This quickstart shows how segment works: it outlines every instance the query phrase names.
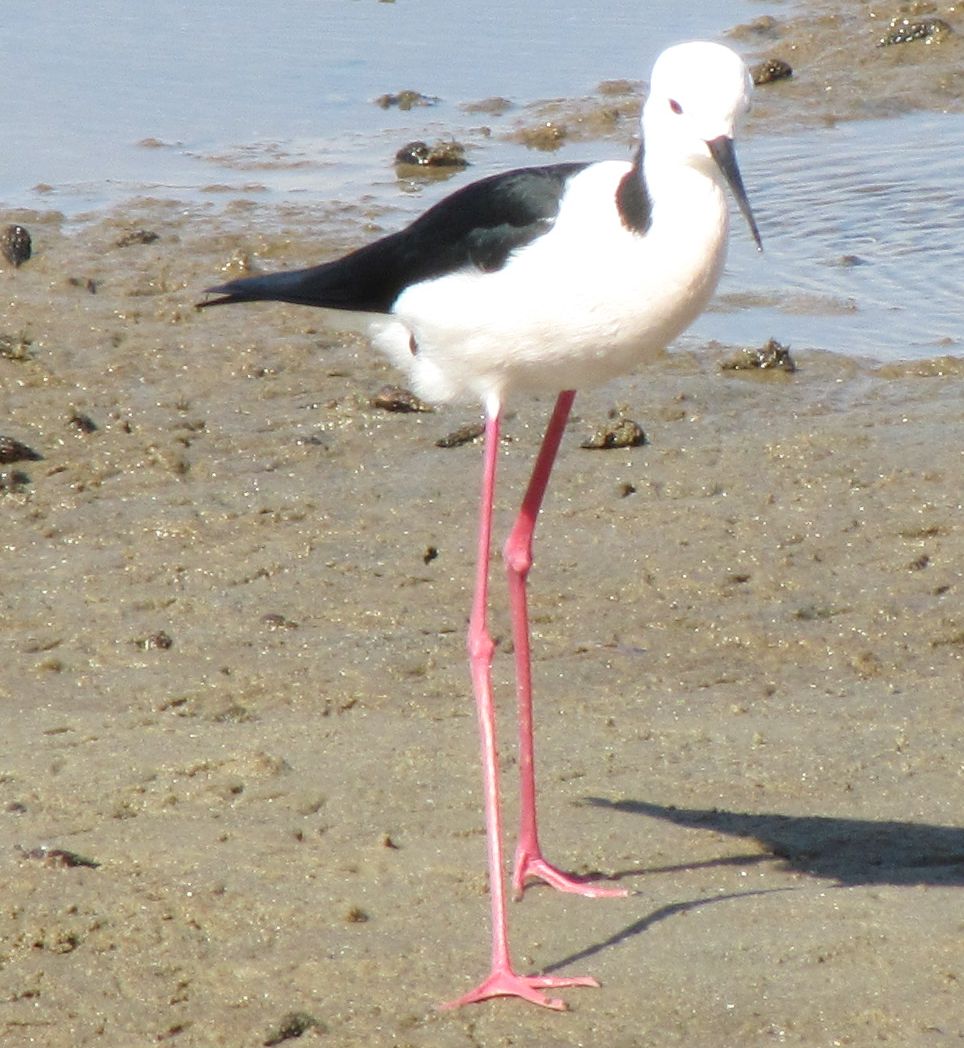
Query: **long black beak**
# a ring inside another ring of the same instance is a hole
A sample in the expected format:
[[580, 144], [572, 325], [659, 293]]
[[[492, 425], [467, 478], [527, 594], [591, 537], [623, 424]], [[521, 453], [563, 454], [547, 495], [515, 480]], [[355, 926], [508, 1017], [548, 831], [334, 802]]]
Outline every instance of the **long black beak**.
[[710, 153], [724, 176], [732, 191], [741, 212], [747, 222], [758, 249], [763, 250], [761, 237], [748, 200], [736, 158], [733, 139], [724, 135], [707, 142]]

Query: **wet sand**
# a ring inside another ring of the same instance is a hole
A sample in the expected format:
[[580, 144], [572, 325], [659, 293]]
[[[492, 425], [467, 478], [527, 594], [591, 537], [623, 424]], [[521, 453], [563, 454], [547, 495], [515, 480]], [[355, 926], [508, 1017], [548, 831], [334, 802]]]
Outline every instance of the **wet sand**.
[[[396, 376], [357, 337], [328, 330], [319, 314], [280, 306], [195, 313], [196, 293], [247, 250], [269, 264], [305, 264], [346, 246], [353, 231], [293, 208], [244, 236], [251, 210], [239, 205], [220, 215], [147, 200], [74, 229], [48, 214], [10, 214], [30, 227], [39, 251], [21, 270], [2, 272], [1, 428], [43, 457], [2, 466], [0, 837], [0, 1029], [4, 1046], [333, 1044], [351, 1046], [672, 1046], [951, 1044], [964, 1036], [964, 768], [961, 472], [963, 365], [960, 359], [888, 365], [807, 353], [795, 374], [721, 371], [729, 346], [670, 356], [623, 382], [580, 396], [539, 532], [532, 589], [539, 756], [547, 851], [564, 867], [613, 875], [634, 893], [624, 900], [572, 900], [535, 886], [509, 913], [520, 967], [596, 975], [604, 987], [567, 993], [573, 1011], [562, 1017], [507, 1000], [444, 1014], [433, 1008], [485, 974], [487, 904], [474, 720], [464, 656], [480, 447], [437, 448], [436, 440], [477, 417], [470, 407], [400, 415], [371, 408], [370, 396]], [[551, 404], [524, 400], [507, 422], [499, 529], [504, 534]], [[650, 442], [633, 450], [587, 451], [578, 445], [615, 412], [639, 421]], [[495, 579], [496, 683], [511, 744], [511, 663], [503, 591]], [[507, 823], [515, 813], [511, 745], [506, 745]]]

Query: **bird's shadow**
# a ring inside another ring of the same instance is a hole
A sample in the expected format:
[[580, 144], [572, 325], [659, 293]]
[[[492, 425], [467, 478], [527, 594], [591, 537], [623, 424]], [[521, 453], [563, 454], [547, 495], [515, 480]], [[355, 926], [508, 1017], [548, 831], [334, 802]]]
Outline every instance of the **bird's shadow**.
[[[756, 814], [665, 806], [642, 801], [615, 801], [589, 796], [584, 803], [632, 814], [662, 819], [683, 827], [696, 828], [754, 841], [765, 850], [669, 867], [642, 867], [610, 873], [612, 880], [627, 880], [655, 874], [719, 866], [749, 866], [773, 862], [779, 869], [831, 880], [839, 886], [874, 885], [903, 885], [964, 886], [964, 828], [895, 821], [877, 821], [817, 816], [792, 816], [770, 813]], [[657, 908], [610, 936], [546, 967], [547, 972], [561, 969], [629, 939], [661, 921], [693, 909], [754, 896], [799, 890], [789, 886], [776, 886], [687, 900]]]
[[[713, 809], [694, 809], [660, 805], [642, 801], [614, 801], [591, 796], [584, 802], [597, 807], [660, 819], [685, 827], [696, 828], [755, 841], [765, 852], [708, 861], [705, 865], [751, 865], [763, 862], [778, 863], [781, 869], [832, 880], [842, 885], [874, 884], [964, 886], [964, 828], [898, 821], [880, 821], [818, 816], [793, 816], [771, 813], [742, 813]], [[617, 880], [655, 871], [651, 868], [621, 871], [615, 874]]]

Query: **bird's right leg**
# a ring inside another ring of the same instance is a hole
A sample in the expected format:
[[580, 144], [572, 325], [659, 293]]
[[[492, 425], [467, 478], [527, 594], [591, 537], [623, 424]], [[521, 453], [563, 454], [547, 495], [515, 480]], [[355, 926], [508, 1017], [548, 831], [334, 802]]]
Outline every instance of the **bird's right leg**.
[[536, 521], [576, 392], [565, 391], [559, 394], [539, 452], [520, 511], [504, 548], [504, 559], [507, 566], [516, 668], [519, 738], [520, 795], [520, 828], [514, 863], [513, 894], [520, 899], [529, 878], [541, 880], [560, 891], [592, 897], [622, 897], [628, 894], [625, 888], [601, 884], [595, 880], [566, 873], [544, 859], [538, 833], [536, 799], [530, 641], [527, 596], [527, 580], [533, 557], [532, 548]]
[[482, 756], [484, 802], [492, 928], [492, 953], [490, 974], [478, 987], [441, 1007], [452, 1008], [498, 996], [515, 996], [558, 1011], [567, 1007], [562, 1000], [546, 996], [541, 990], [573, 986], [599, 986], [598, 981], [588, 977], [529, 976], [517, 974], [511, 964], [508, 942], [495, 714], [491, 678], [491, 665], [494, 647], [487, 625], [488, 584], [492, 514], [499, 443], [501, 404], [494, 397], [486, 406], [485, 448], [476, 582], [468, 635], [470, 668], [477, 707]]

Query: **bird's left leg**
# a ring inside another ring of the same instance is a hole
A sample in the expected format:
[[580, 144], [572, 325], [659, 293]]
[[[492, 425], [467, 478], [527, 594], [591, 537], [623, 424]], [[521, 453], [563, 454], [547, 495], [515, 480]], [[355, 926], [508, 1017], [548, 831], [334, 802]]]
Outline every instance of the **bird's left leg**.
[[504, 548], [504, 557], [507, 569], [516, 667], [519, 737], [520, 795], [520, 827], [512, 880], [514, 897], [520, 898], [529, 878], [539, 879], [559, 890], [591, 897], [624, 897], [628, 892], [620, 887], [602, 885], [595, 881], [565, 873], [545, 860], [538, 837], [534, 759], [530, 643], [527, 600], [527, 577], [532, 564], [532, 548], [535, 525], [554, 462], [575, 396], [575, 391], [564, 391], [559, 395], [544, 437], [521, 508]]

